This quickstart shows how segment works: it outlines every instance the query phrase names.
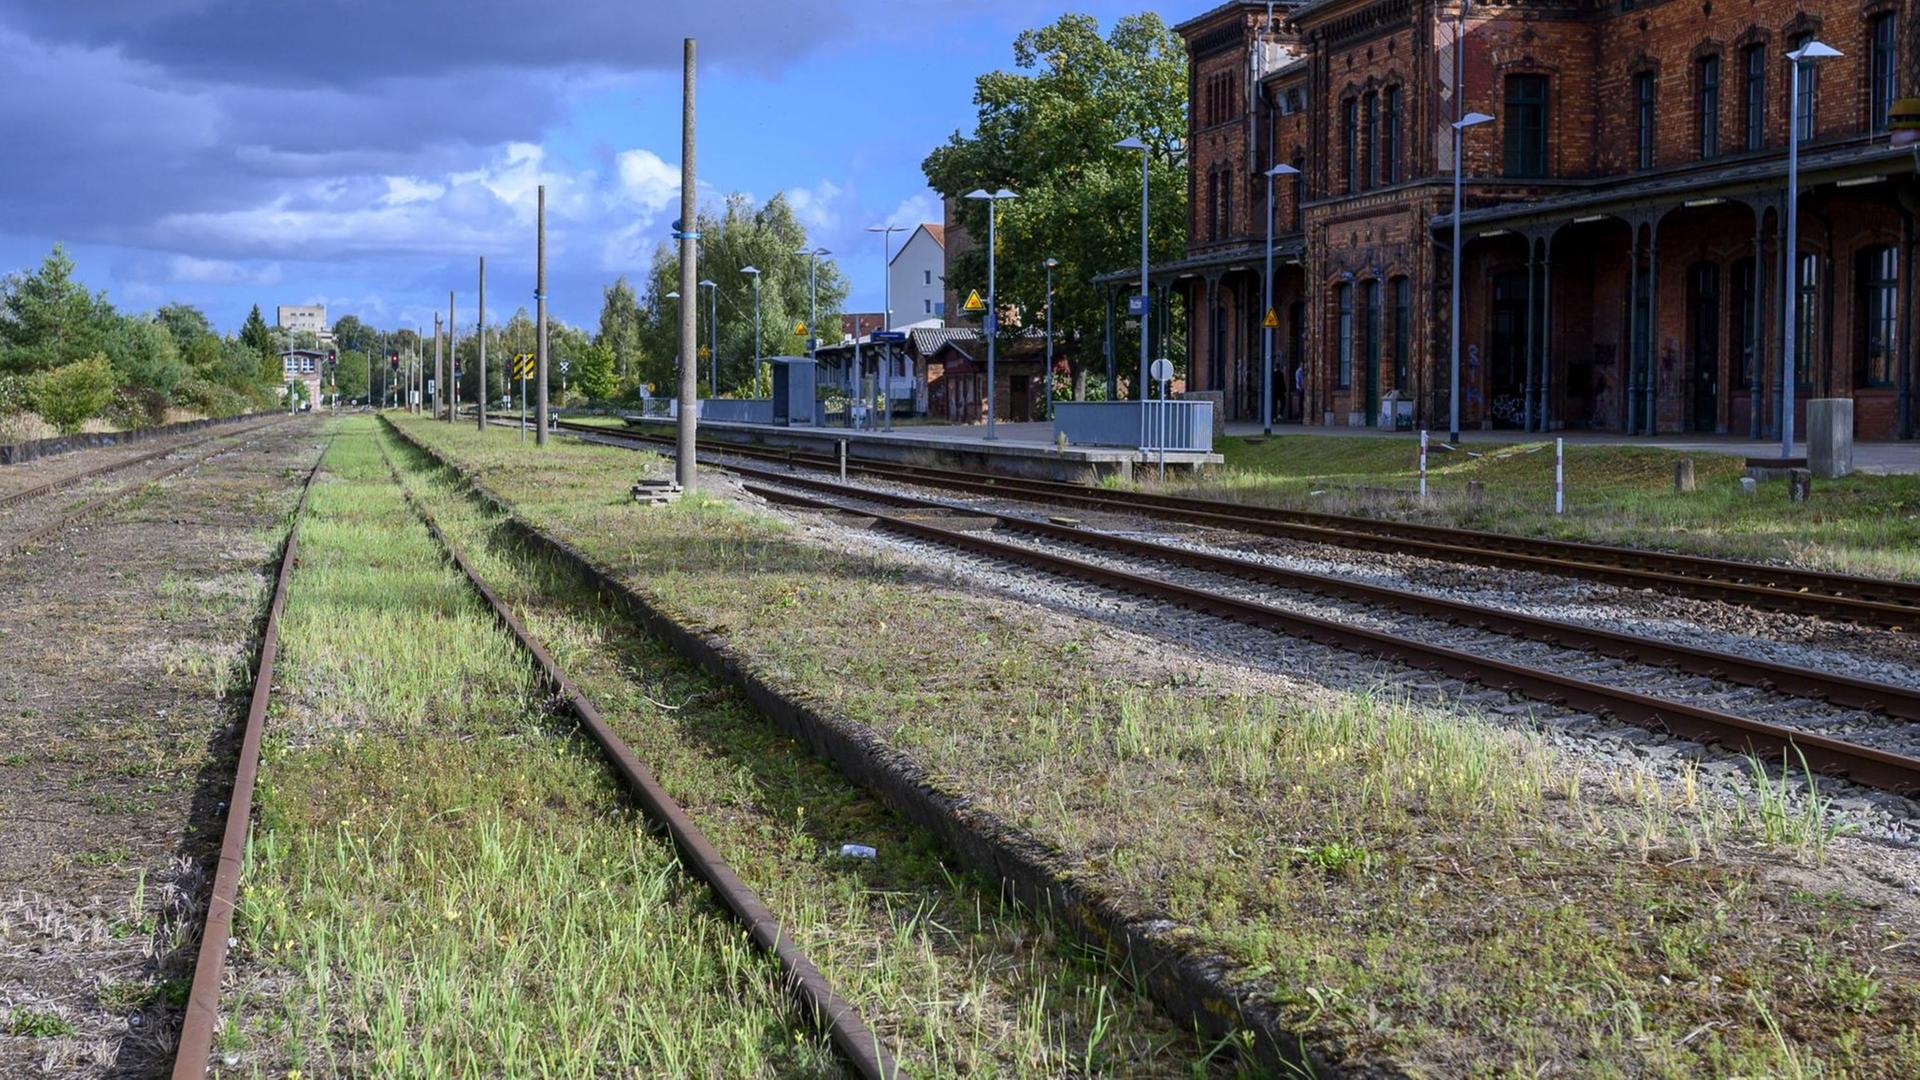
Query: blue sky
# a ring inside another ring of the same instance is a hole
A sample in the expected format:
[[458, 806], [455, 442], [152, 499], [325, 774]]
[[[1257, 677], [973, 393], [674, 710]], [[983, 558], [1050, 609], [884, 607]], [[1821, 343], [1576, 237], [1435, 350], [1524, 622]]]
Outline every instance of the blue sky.
[[464, 323], [473, 313], [476, 255], [488, 255], [490, 315], [532, 302], [534, 185], [548, 185], [550, 310], [565, 321], [592, 324], [603, 285], [622, 272], [639, 277], [678, 207], [680, 38], [695, 35], [701, 48], [699, 177], [703, 201], [739, 190], [763, 199], [784, 190], [818, 241], [837, 253], [862, 311], [880, 307], [881, 246], [865, 225], [940, 218], [918, 165], [955, 128], [971, 128], [974, 76], [1010, 64], [1013, 36], [1069, 10], [1096, 15], [1104, 27], [1139, 4], [831, 0], [821, 3], [576, 0], [532, 6], [521, 0], [65, 0], [0, 0], [0, 135], [15, 152], [0, 176], [0, 267], [30, 267], [58, 240], [74, 253], [82, 279], [130, 311], [178, 300], [202, 306], [221, 328], [235, 329], [251, 304], [327, 302], [331, 317], [352, 313], [383, 326], [430, 324], [455, 289]]

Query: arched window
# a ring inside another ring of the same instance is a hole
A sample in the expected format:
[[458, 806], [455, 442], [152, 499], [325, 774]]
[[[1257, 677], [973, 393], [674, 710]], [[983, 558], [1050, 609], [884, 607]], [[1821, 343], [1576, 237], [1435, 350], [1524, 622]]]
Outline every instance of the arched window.
[[1353, 360], [1354, 318], [1352, 288], [1350, 284], [1342, 283], [1336, 287], [1338, 352], [1337, 357], [1337, 389], [1348, 389], [1351, 385]]

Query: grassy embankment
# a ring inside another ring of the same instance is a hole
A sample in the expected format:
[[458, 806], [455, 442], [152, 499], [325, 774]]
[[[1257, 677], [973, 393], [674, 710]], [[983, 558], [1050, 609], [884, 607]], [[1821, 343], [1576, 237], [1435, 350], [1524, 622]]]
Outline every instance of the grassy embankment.
[[301, 549], [288, 603], [238, 930], [241, 983], [224, 1001], [228, 1016], [215, 1052], [236, 1073], [465, 1075], [776, 1074], [835, 1072], [832, 1060], [812, 1038], [799, 1036], [776, 971], [679, 868], [672, 850], [627, 808], [592, 747], [557, 727], [515, 646], [437, 553], [383, 466], [368, 421], [351, 421], [331, 450], [299, 532]]
[[1077, 879], [1140, 910], [1173, 919], [1179, 941], [1231, 958], [1236, 976], [1260, 987], [1288, 1019], [1349, 1063], [1393, 1061], [1434, 1075], [1534, 1072], [1773, 1075], [1816, 1071], [1896, 1075], [1920, 1070], [1920, 966], [1899, 904], [1819, 865], [1832, 835], [1820, 808], [1778, 796], [1725, 803], [1690, 785], [1663, 792], [1643, 773], [1578, 766], [1534, 739], [1465, 716], [1372, 695], [1304, 689], [1293, 701], [1253, 696], [1228, 672], [1138, 655], [1120, 663], [1098, 627], [1047, 631], [920, 572], [806, 544], [778, 522], [705, 497], [644, 511], [623, 498], [632, 477], [657, 459], [563, 441], [536, 456], [507, 434], [414, 422], [408, 427], [470, 467], [532, 522], [574, 543], [687, 623], [723, 629], [733, 649], [773, 683], [881, 734], [948, 787], [1056, 847]]
[[[1226, 464], [1210, 475], [1168, 485], [1184, 493], [1281, 506], [1402, 518], [1509, 532], [1798, 564], [1847, 572], [1920, 579], [1920, 476], [1855, 476], [1817, 481], [1808, 504], [1789, 504], [1784, 482], [1762, 483], [1753, 497], [1740, 493], [1743, 459], [1729, 455], [1610, 445], [1566, 446], [1566, 515], [1553, 515], [1553, 442], [1546, 440], [1506, 443], [1470, 443], [1452, 453], [1434, 446], [1429, 453], [1429, 501], [1417, 501], [1417, 435], [1391, 439], [1289, 434], [1270, 439], [1231, 437], [1218, 443]], [[1684, 494], [1674, 491], [1674, 462], [1692, 457], [1699, 491]], [[1486, 493], [1478, 504], [1466, 497], [1468, 481], [1481, 481]]]

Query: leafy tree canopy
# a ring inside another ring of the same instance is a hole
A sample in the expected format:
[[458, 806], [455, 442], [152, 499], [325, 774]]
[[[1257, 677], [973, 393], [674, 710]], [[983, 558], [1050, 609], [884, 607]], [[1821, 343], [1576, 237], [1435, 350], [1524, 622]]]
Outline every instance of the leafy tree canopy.
[[1045, 259], [1060, 260], [1054, 276], [1054, 323], [1059, 338], [1083, 346], [1066, 350], [1076, 376], [1076, 397], [1104, 326], [1105, 296], [1090, 283], [1093, 276], [1138, 265], [1142, 152], [1114, 148], [1113, 143], [1135, 137], [1146, 143], [1151, 215], [1150, 254], [1155, 262], [1176, 258], [1184, 247], [1187, 183], [1177, 160], [1178, 141], [1186, 127], [1186, 57], [1182, 41], [1154, 12], [1121, 17], [1103, 39], [1093, 16], [1067, 14], [1046, 27], [1024, 31], [1014, 40], [1015, 71], [994, 71], [976, 79], [977, 124], [971, 136], [956, 132], [924, 160], [923, 169], [932, 188], [956, 201], [960, 222], [977, 244], [950, 266], [950, 286], [963, 294], [973, 287], [986, 294], [987, 202], [962, 197], [973, 189], [1012, 189], [1019, 198], [998, 202], [996, 283], [1001, 307], [1018, 307], [1027, 326], [1037, 325], [1045, 299]]
[[[740, 272], [747, 265], [759, 269], [761, 356], [804, 355], [807, 334], [795, 330], [809, 320], [813, 307], [809, 278], [810, 258], [795, 253], [813, 246], [787, 200], [779, 194], [757, 207], [745, 195], [729, 196], [720, 215], [700, 213], [697, 227], [702, 233], [699, 276], [716, 283], [717, 297], [700, 288], [696, 321], [698, 347], [707, 347], [714, 338], [710, 324], [716, 307], [720, 392], [724, 395], [749, 391], [757, 379], [754, 351], [754, 277]], [[640, 312], [642, 352], [646, 358], [641, 380], [653, 383], [657, 394], [672, 395], [677, 389], [678, 307], [667, 295], [679, 288], [679, 260], [676, 247], [663, 242], [656, 250]], [[812, 268], [817, 295], [818, 325], [806, 328], [824, 344], [837, 342], [848, 285], [832, 257], [821, 257]], [[706, 395], [711, 367], [695, 350], [702, 396]]]

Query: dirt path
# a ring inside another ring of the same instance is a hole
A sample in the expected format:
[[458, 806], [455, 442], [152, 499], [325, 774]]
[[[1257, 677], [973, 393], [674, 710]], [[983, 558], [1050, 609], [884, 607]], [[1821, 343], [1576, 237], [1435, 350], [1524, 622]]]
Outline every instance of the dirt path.
[[255, 624], [286, 514], [324, 442], [320, 421], [301, 418], [124, 501], [62, 539], [0, 563], [0, 836], [0, 1076], [157, 1075], [166, 1070], [191, 962], [191, 935], [205, 889], [201, 864], [217, 845], [218, 814], [231, 778], [229, 731], [244, 709]]

